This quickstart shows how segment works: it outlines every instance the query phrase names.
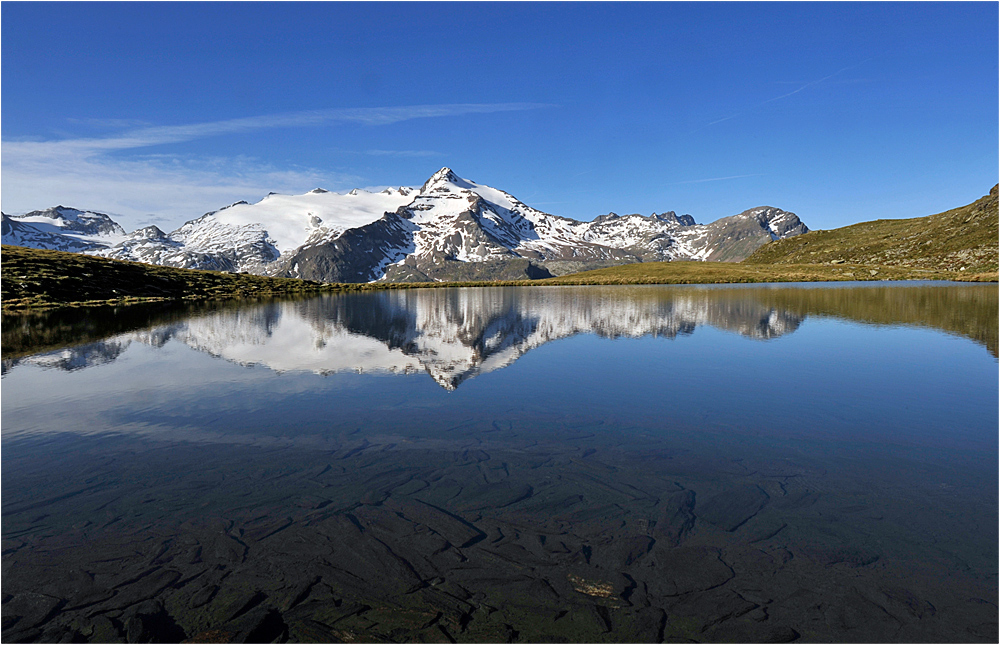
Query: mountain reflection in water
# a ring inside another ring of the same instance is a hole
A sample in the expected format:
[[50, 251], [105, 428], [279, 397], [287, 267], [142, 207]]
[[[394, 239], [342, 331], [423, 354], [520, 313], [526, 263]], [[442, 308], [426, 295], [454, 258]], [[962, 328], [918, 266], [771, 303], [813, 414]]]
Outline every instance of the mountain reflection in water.
[[[817, 287], [621, 287], [482, 288], [397, 290], [324, 296], [315, 299], [229, 307], [63, 349], [3, 360], [4, 373], [21, 362], [71, 371], [116, 360], [133, 341], [159, 347], [172, 338], [214, 356], [245, 365], [264, 365], [278, 372], [307, 371], [322, 374], [351, 371], [410, 374], [426, 372], [445, 389], [454, 390], [467, 379], [508, 366], [530, 350], [548, 342], [587, 332], [608, 338], [652, 336], [671, 338], [692, 333], [701, 324], [764, 341], [794, 332], [808, 315], [820, 315], [878, 324], [905, 324], [929, 326], [969, 336], [997, 355], [997, 289], [993, 286], [890, 285], [847, 288], [834, 285]], [[25, 327], [5, 318], [4, 329]], [[4, 347], [13, 344], [5, 333]]]

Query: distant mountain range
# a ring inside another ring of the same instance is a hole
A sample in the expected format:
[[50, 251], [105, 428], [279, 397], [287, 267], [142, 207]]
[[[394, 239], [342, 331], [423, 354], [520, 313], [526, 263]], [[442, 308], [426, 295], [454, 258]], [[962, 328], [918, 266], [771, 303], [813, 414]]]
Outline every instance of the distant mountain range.
[[106, 214], [62, 207], [2, 217], [2, 243], [74, 252], [175, 267], [218, 270], [334, 282], [471, 280], [538, 278], [625, 263], [681, 260], [740, 261], [766, 243], [809, 231], [795, 214], [765, 205], [701, 226], [690, 216], [669, 212], [647, 216], [607, 214], [585, 222], [548, 214], [530, 207], [504, 191], [463, 179], [444, 167], [418, 189], [402, 187], [375, 193], [356, 189], [344, 194], [317, 189], [296, 197], [272, 193], [256, 204], [238, 202], [190, 221], [168, 234], [153, 225], [127, 233]]

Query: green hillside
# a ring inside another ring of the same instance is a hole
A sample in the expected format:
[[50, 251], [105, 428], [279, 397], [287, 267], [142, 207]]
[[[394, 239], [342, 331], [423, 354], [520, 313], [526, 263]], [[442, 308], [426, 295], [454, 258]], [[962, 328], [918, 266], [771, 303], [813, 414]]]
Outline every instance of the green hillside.
[[692, 284], [837, 281], [876, 280], [937, 280], [992, 281], [997, 279], [997, 273], [972, 274], [964, 272], [898, 267], [807, 264], [756, 264], [717, 262], [676, 261], [628, 264], [531, 282], [530, 284], [576, 285], [595, 284]]
[[837, 264], [931, 269], [976, 274], [974, 273], [998, 272], [998, 187], [994, 186], [990, 193], [969, 205], [926, 217], [896, 220], [878, 220], [827, 231], [817, 231], [768, 243], [743, 262], [753, 265], [815, 264]]
[[320, 283], [282, 278], [269, 278], [251, 275], [182, 269], [119, 261], [73, 253], [3, 245], [0, 266], [0, 284], [2, 288], [2, 305], [5, 310], [57, 306], [72, 303], [105, 304], [125, 304], [183, 299], [188, 300], [258, 297], [283, 297], [317, 292], [324, 286]]

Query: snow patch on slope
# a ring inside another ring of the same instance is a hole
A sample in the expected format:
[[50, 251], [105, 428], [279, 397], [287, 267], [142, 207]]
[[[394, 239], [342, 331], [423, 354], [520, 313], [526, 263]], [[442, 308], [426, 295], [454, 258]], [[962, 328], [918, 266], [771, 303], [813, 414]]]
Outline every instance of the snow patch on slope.
[[[314, 243], [335, 237], [347, 229], [366, 225], [380, 219], [385, 212], [395, 210], [411, 201], [411, 189], [401, 188], [375, 193], [358, 190], [343, 194], [316, 189], [303, 195], [284, 195], [272, 193], [256, 204], [239, 203], [216, 212], [211, 219], [220, 226], [219, 233], [224, 235], [239, 228], [257, 226], [266, 231], [269, 238], [281, 254], [286, 254], [310, 242]], [[213, 226], [207, 220], [205, 226]]]

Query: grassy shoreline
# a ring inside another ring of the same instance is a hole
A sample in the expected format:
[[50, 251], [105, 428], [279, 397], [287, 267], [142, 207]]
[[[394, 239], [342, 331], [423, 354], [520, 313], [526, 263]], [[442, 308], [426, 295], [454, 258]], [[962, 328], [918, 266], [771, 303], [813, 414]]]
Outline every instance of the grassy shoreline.
[[956, 271], [887, 266], [840, 264], [835, 265], [674, 262], [629, 264], [542, 280], [475, 282], [396, 283], [325, 283], [303, 280], [175, 268], [106, 259], [78, 254], [4, 245], [0, 258], [0, 283], [2, 287], [2, 310], [7, 313], [68, 307], [123, 306], [138, 304], [222, 300], [299, 297], [328, 293], [439, 287], [646, 284], [700, 284], [904, 280], [996, 281], [999, 275], [995, 272], [972, 274]]

